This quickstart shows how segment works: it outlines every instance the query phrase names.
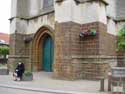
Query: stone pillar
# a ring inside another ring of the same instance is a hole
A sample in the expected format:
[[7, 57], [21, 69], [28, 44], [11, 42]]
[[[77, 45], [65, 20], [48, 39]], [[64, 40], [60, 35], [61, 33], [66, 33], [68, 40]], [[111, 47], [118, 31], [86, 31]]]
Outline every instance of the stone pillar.
[[[83, 0], [79, 0], [80, 2], [78, 3], [74, 0], [63, 0], [59, 2], [55, 2], [54, 6], [55, 8], [55, 19], [56, 23], [55, 28], [55, 55], [54, 72], [54, 76], [58, 78], [64, 79], [68, 79], [72, 80], [77, 79], [85, 79], [83, 78], [92, 79], [99, 79], [99, 75], [106, 77], [107, 71], [110, 65], [106, 63], [109, 61], [104, 58], [100, 56], [102, 55], [108, 55], [103, 52], [109, 52], [106, 50], [107, 45], [106, 41], [107, 36], [108, 38], [106, 22], [107, 24], [106, 12], [106, 8], [105, 10], [106, 3], [100, 0], [95, 1], [92, 0], [81, 2]], [[79, 36], [80, 32], [86, 32], [90, 30], [91, 29], [96, 29], [97, 33], [97, 35], [92, 37], [80, 38]], [[111, 63], [115, 60], [111, 58]], [[102, 42], [104, 39], [105, 43], [103, 44]], [[102, 44], [105, 46], [106, 44], [106, 47], [103, 47]], [[111, 51], [110, 54], [114, 54]], [[106, 36], [106, 37], [103, 37], [103, 35]]]
[[17, 0], [11, 0], [11, 17], [15, 17], [17, 14]]
[[24, 40], [26, 36], [25, 32], [26, 33], [27, 22], [26, 21], [19, 18], [14, 18], [9, 21], [11, 21], [10, 36], [10, 51], [8, 63], [9, 70], [12, 71], [14, 70], [18, 62], [23, 62], [25, 65], [26, 69], [31, 70], [31, 65], [30, 61], [29, 57], [30, 59], [27, 49], [28, 49], [28, 45], [26, 44]]

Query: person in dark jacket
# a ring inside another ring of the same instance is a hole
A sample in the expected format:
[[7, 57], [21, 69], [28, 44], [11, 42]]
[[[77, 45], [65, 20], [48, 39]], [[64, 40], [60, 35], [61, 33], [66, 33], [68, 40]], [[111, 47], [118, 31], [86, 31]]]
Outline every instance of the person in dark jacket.
[[15, 76], [14, 74], [15, 78], [14, 80], [18, 80], [18, 81], [22, 80], [23, 74], [25, 70], [24, 64], [21, 62], [19, 62], [15, 70]]

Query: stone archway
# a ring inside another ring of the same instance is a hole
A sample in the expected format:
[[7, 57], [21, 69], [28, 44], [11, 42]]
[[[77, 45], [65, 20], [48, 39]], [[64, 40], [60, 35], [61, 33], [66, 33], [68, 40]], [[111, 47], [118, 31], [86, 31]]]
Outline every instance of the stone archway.
[[[42, 27], [38, 30], [34, 36], [32, 48], [32, 54], [31, 58], [32, 68], [33, 71], [39, 71], [44, 70], [43, 65], [43, 53], [42, 55], [43, 51], [43, 47], [45, 47], [43, 45], [46, 38], [48, 36], [52, 39], [53, 43], [54, 46], [54, 31], [53, 33], [54, 30], [47, 26], [44, 26]], [[54, 56], [53, 57], [54, 59]]]

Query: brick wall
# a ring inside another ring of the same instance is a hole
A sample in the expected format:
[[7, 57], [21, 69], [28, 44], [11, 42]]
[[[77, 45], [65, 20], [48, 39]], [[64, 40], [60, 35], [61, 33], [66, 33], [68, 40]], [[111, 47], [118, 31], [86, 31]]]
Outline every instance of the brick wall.
[[[30, 51], [31, 45], [30, 44], [26, 44], [24, 40], [24, 39], [26, 36], [25, 34], [15, 33], [13, 34], [11, 34], [10, 37], [10, 52], [8, 62], [8, 66], [10, 71], [13, 71], [15, 68], [18, 62], [23, 62], [24, 63], [27, 70], [31, 70], [31, 61], [30, 58], [31, 60], [30, 56], [31, 52], [30, 54], [31, 49]], [[30, 35], [26, 35], [28, 36]]]
[[101, 23], [100, 22], [98, 26], [99, 28], [98, 27], [99, 35], [99, 54], [102, 55], [115, 56], [116, 56], [116, 37], [115, 36], [108, 33], [107, 32], [107, 26]]
[[15, 34], [11, 34], [10, 37], [10, 38], [9, 42], [10, 40], [9, 44], [10, 43], [9, 48], [9, 52], [12, 56], [13, 55], [15, 54], [15, 45], [16, 43], [15, 38]]
[[16, 67], [18, 63], [19, 62], [20, 62], [24, 63], [26, 71], [27, 70], [31, 70], [31, 65], [30, 60], [28, 56], [23, 56], [15, 55], [11, 55], [9, 56], [8, 65], [9, 71], [12, 71], [13, 72]]
[[[79, 47], [80, 47], [80, 52], [79, 50], [80, 54], [79, 55], [86, 55], [84, 56], [89, 55], [98, 55], [99, 53], [99, 35], [98, 34], [95, 36], [90, 36], [77, 39], [73, 39], [74, 41], [75, 42], [75, 41], [79, 41], [79, 44], [76, 45]], [[78, 34], [75, 35], [74, 33], [74, 36], [79, 36], [77, 35], [81, 33], [80, 32], [86, 32], [90, 30], [91, 29], [96, 29], [98, 33], [98, 23], [88, 23], [90, 24], [85, 24], [81, 25], [81, 30], [80, 28], [79, 32], [76, 30], [75, 34], [76, 33]], [[71, 45], [73, 46], [71, 47], [75, 49], [75, 46]], [[72, 34], [74, 31], [72, 29]], [[73, 40], [72, 42], [73, 44]], [[73, 54], [75, 55], [75, 53]], [[77, 43], [74, 43], [75, 44]], [[79, 54], [76, 54], [77, 55]]]
[[[70, 67], [71, 65], [70, 66], [71, 62], [71, 48], [70, 50], [71, 46], [71, 29], [72, 23], [64, 23], [60, 24], [56, 23], [55, 34], [55, 55], [54, 70], [54, 76], [57, 78], [63, 78], [63, 79], [71, 77], [70, 79], [72, 78], [71, 75], [72, 71]], [[78, 27], [80, 27], [79, 25]]]
[[120, 67], [125, 67], [125, 52], [123, 51], [124, 52], [118, 51], [117, 54], [117, 66]]
[[106, 78], [107, 76], [107, 74], [110, 70], [111, 65], [114, 66], [112, 65], [113, 63], [115, 67], [117, 61], [116, 58], [117, 57], [109, 56], [101, 56], [97, 55], [99, 56], [83, 56], [79, 57], [81, 56], [76, 56], [72, 57], [72, 64], [76, 66], [73, 67], [75, 67], [74, 69], [76, 68], [77, 73], [76, 74], [74, 72], [74, 75], [76, 75], [77, 79], [79, 78], [80, 79], [90, 79], [97, 80], [101, 78]]
[[[54, 71], [54, 75], [56, 78], [67, 79], [98, 79], [100, 75], [101, 78], [103, 73], [103, 77], [106, 77], [108, 70], [110, 70], [110, 66], [109, 65], [113, 62], [111, 61], [116, 62], [116, 57], [106, 58], [101, 58], [100, 56], [113, 56], [115, 55], [115, 50], [114, 52], [115, 46], [115, 37], [110, 35], [106, 32], [107, 28], [104, 24], [97, 22], [86, 24], [84, 24], [82, 25], [71, 22], [66, 22], [68, 23], [56, 23], [55, 38], [55, 56]], [[79, 36], [80, 32], [84, 32], [88, 31], [93, 28], [97, 30], [97, 35], [95, 36], [91, 36], [80, 38]], [[90, 58], [88, 59], [87, 57], [81, 58], [84, 56], [90, 56], [94, 57], [95, 56], [95, 58]], [[98, 59], [96, 56], [99, 56]], [[113, 47], [112, 49], [109, 47]], [[107, 46], [108, 45], [110, 46]]]
[[[97, 79], [103, 74], [104, 77], [107, 77], [105, 76], [110, 68], [110, 63], [113, 63], [117, 61], [116, 58], [112, 57], [108, 58], [103, 58], [106, 56], [114, 56], [115, 54], [115, 50], [114, 52], [115, 46], [115, 37], [111, 35], [106, 32], [107, 28], [106, 25], [103, 24], [98, 22], [90, 23], [81, 25], [73, 22], [68, 22], [64, 23], [55, 23], [55, 47], [54, 54], [55, 52], [54, 61], [54, 66], [53, 64], [54, 72], [54, 77], [64, 79], [74, 80], [75, 79]], [[9, 58], [10, 65], [12, 65], [13, 62], [17, 62], [21, 60], [27, 63], [25, 63], [28, 68], [30, 67], [31, 69], [31, 63], [35, 64], [33, 65], [34, 69], [39, 69], [41, 63], [37, 59], [37, 63], [36, 61], [31, 61], [34, 59], [32, 58], [37, 58], [39, 57], [32, 57], [32, 55], [35, 56], [36, 53], [32, 53], [34, 52], [32, 48], [32, 42], [30, 43], [26, 43], [24, 42], [24, 38], [28, 37], [32, 37], [34, 34], [32, 35], [15, 34], [11, 35], [11, 41], [14, 40], [11, 44], [11, 54], [9, 55], [14, 55], [16, 56], [11, 56], [11, 58]], [[97, 35], [95, 36], [90, 36], [82, 38], [79, 36], [80, 32], [84, 32], [88, 31], [93, 28], [96, 29], [97, 33]], [[28, 55], [29, 57], [29, 58], [27, 57]]]
[[16, 33], [15, 34], [11, 34], [10, 37], [10, 55], [25, 55], [25, 46], [24, 39], [25, 35], [24, 34]]

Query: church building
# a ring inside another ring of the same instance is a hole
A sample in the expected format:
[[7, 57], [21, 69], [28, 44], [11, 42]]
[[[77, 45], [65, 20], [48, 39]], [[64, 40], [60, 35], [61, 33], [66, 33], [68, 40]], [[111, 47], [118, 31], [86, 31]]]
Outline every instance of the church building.
[[125, 26], [125, 0], [11, 0], [11, 7], [10, 30], [10, 52], [8, 64], [10, 71], [14, 71], [13, 70], [18, 62], [22, 62], [26, 65], [26, 70], [35, 71], [39, 71], [52, 72], [55, 78], [72, 80], [81, 79], [99, 79], [102, 77], [107, 77], [107, 74], [110, 70], [110, 68], [117, 65], [118, 60], [116, 44], [116, 35], [119, 30]]

